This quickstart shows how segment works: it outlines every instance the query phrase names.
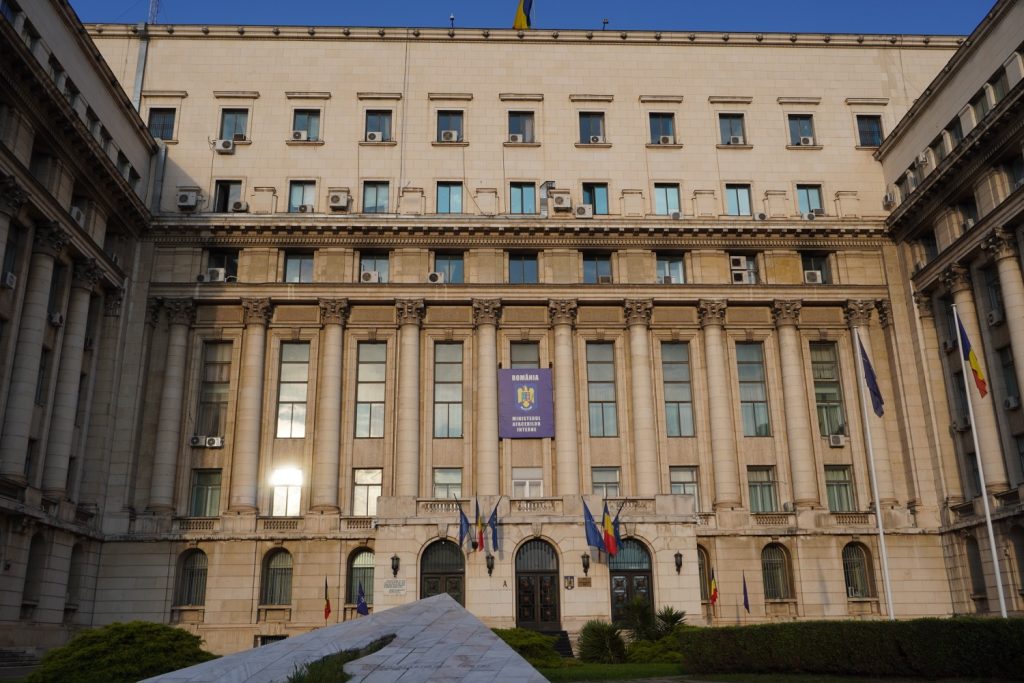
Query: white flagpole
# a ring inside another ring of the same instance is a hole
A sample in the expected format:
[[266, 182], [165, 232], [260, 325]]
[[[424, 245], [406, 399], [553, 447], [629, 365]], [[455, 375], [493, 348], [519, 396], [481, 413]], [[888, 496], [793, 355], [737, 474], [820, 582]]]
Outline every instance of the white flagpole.
[[874, 463], [873, 445], [868, 413], [866, 378], [862, 357], [862, 346], [859, 334], [859, 327], [854, 327], [854, 335], [856, 344], [855, 353], [856, 366], [859, 378], [858, 384], [860, 396], [862, 421], [868, 458], [869, 473], [875, 510], [879, 541], [879, 545], [882, 567], [884, 589], [889, 619], [896, 620], [894, 609], [883, 521]]
[[957, 335], [958, 347], [961, 363], [972, 436], [981, 489], [980, 494], [982, 499], [991, 556], [994, 570], [1001, 617], [1008, 618], [1000, 566], [997, 552], [986, 483], [973, 408], [972, 391], [968, 377], [969, 373], [973, 374], [969, 369], [963, 351], [963, 343], [960, 337], [960, 329], [962, 325], [956, 305], [953, 303], [954, 322], [956, 326], [955, 333]]

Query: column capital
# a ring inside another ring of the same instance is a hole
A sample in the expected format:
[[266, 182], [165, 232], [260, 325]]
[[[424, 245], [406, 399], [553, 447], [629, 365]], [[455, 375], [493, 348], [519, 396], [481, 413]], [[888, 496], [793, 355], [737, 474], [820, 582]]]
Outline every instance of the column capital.
[[549, 317], [550, 326], [563, 325], [575, 326], [577, 317], [577, 301], [574, 299], [554, 299], [548, 301]]
[[649, 326], [651, 321], [653, 310], [653, 301], [650, 299], [627, 299], [624, 303], [624, 311], [626, 320], [628, 326], [639, 325]]
[[474, 326], [487, 325], [497, 325], [501, 316], [501, 299], [475, 299], [472, 301], [473, 313], [473, 320]]
[[89, 290], [93, 289], [101, 277], [101, 273], [96, 261], [94, 258], [76, 260], [73, 267], [72, 287]]
[[982, 241], [982, 247], [994, 261], [1000, 261], [1009, 258], [1015, 258], [1019, 249], [1015, 235], [1011, 232], [1003, 228], [996, 228], [991, 234]]
[[703, 299], [698, 301], [698, 313], [700, 320], [700, 324], [702, 328], [709, 326], [724, 326], [726, 317], [727, 303], [725, 299]]
[[322, 327], [330, 324], [341, 325], [345, 325], [349, 311], [349, 304], [348, 299], [343, 298], [339, 299], [319, 299], [320, 323]]
[[421, 326], [425, 313], [425, 304], [423, 299], [400, 299], [395, 302], [396, 308], [397, 322], [399, 326], [410, 325]]
[[880, 299], [875, 301], [875, 307], [878, 313], [879, 321], [882, 328], [888, 328], [893, 322], [892, 307], [890, 301], [886, 299]]
[[772, 310], [773, 320], [776, 327], [789, 326], [799, 326], [802, 303], [798, 300], [774, 300]]
[[867, 300], [847, 300], [844, 310], [844, 314], [847, 325], [852, 328], [870, 325], [871, 314], [875, 307], [875, 302]]
[[122, 287], [104, 292], [104, 297], [103, 301], [105, 317], [120, 317], [124, 296], [124, 291]]
[[158, 325], [160, 312], [162, 305], [162, 299], [157, 297], [154, 297], [147, 299], [145, 321], [145, 322], [152, 327], [156, 327]]
[[971, 287], [971, 282], [969, 269], [956, 263], [940, 275], [940, 279], [952, 295], [961, 291], [970, 291]]
[[163, 307], [167, 310], [169, 323], [172, 325], [185, 325], [190, 326], [194, 323], [195, 317], [195, 305], [192, 299], [179, 298], [181, 299], [167, 299], [163, 300]]
[[71, 238], [66, 231], [55, 222], [49, 221], [38, 224], [35, 229], [34, 237], [33, 252], [37, 252], [47, 254], [55, 258], [60, 254]]
[[917, 309], [919, 318], [934, 318], [933, 301], [931, 293], [923, 291], [914, 291], [913, 296]]
[[268, 323], [272, 314], [273, 308], [270, 298], [242, 298], [241, 305], [243, 309], [243, 321], [246, 326], [253, 324], [266, 326]]
[[17, 181], [13, 175], [8, 175], [0, 179], [0, 213], [8, 215], [12, 217], [16, 215], [27, 201], [28, 197], [27, 193]]

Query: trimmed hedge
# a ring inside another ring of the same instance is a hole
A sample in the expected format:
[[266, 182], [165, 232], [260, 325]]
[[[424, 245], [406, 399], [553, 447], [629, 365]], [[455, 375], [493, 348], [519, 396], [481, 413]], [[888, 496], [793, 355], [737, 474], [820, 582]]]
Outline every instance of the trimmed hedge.
[[562, 665], [562, 657], [554, 648], [556, 638], [552, 636], [547, 636], [531, 630], [519, 628], [501, 629], [491, 629], [501, 639], [534, 667], [557, 667]]
[[989, 677], [1007, 679], [1024, 679], [1024, 619], [962, 618], [922, 619], [907, 621], [837, 621], [793, 622], [737, 627], [686, 629], [677, 631], [685, 671], [689, 673], [799, 673], [932, 678], [951, 677]]

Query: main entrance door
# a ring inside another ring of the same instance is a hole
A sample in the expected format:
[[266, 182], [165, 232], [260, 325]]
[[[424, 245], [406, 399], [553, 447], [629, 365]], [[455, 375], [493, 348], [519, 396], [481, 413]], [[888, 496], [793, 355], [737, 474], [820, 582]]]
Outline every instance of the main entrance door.
[[651, 561], [649, 553], [642, 544], [634, 539], [625, 539], [614, 557], [610, 558], [609, 563], [611, 586], [611, 614], [613, 622], [620, 621], [624, 615], [625, 606], [636, 597], [644, 598], [653, 608]]
[[521, 546], [516, 555], [515, 565], [516, 573], [516, 621], [518, 627], [541, 631], [561, 631], [559, 602], [558, 567], [557, 554], [552, 546], [543, 540], [533, 539]]
[[443, 593], [447, 593], [461, 605], [465, 606], [464, 591], [464, 581], [465, 571], [463, 554], [457, 544], [448, 540], [440, 540], [430, 545], [424, 552], [421, 559], [421, 571], [420, 598], [426, 598]]

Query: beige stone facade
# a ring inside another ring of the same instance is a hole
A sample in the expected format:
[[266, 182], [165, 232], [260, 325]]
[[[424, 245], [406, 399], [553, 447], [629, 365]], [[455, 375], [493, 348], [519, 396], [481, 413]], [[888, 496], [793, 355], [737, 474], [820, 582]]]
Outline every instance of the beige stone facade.
[[[897, 617], [992, 611], [992, 601], [974, 600], [959, 532], [976, 528], [959, 433], [947, 431], [949, 368], [935, 366], [939, 342], [913, 294], [932, 265], [911, 276], [919, 220], [901, 205], [891, 217], [889, 157], [900, 167], [946, 64], [975, 63], [974, 49], [1019, 66], [1020, 48], [1002, 39], [989, 50], [946, 37], [825, 35], [540, 32], [304, 27], [89, 25], [97, 87], [119, 81], [125, 92], [104, 95], [118, 123], [104, 121], [147, 190], [89, 188], [90, 206], [118, 201], [81, 245], [111, 272], [75, 271], [58, 309], [47, 305], [56, 247], [22, 251], [0, 342], [3, 359], [3, 555], [13, 579], [0, 594], [0, 643], [19, 644], [29, 624], [55, 644], [76, 626], [136, 618], [175, 623], [201, 634], [216, 652], [229, 652], [322, 625], [325, 581], [335, 620], [353, 618], [358, 581], [377, 611], [446, 589], [490, 625], [576, 631], [590, 618], [610, 619], [615, 597], [637, 595], [687, 611], [690, 623], [734, 624], [797, 618], [879, 617], [886, 613], [864, 425], [871, 430]], [[555, 438], [499, 439], [497, 368], [551, 368]], [[1019, 459], [1011, 445], [1017, 412], [1006, 411], [990, 460], [1005, 464], [1001, 478], [988, 478], [1009, 552], [1006, 570], [1011, 610], [1020, 611]], [[49, 122], [24, 129], [26, 85], [2, 82], [3, 181], [32, 189], [50, 175], [28, 154]], [[472, 518], [477, 499], [485, 519], [496, 508], [501, 549], [445, 554], [459, 534], [459, 505]], [[615, 560], [586, 547], [583, 503], [599, 518], [605, 499], [630, 547]], [[853, 329], [871, 356], [885, 402], [885, 416], [862, 418]], [[0, 22], [6, 41], [45, 10], [63, 14], [65, 43], [88, 44], [66, 4], [55, 1]], [[1024, 23], [1012, 3], [1000, 3], [975, 36], [1010, 35]], [[40, 194], [10, 211], [14, 235], [38, 234]], [[47, 376], [25, 351], [41, 334], [56, 370]], [[123, 287], [122, 305], [96, 309], [81, 332], [86, 304]], [[125, 252], [109, 263], [100, 255], [123, 220]], [[1003, 285], [1007, 324], [992, 327], [1014, 342], [1012, 286]], [[63, 329], [35, 323], [31, 311], [66, 314]], [[52, 189], [45, 201], [67, 213], [75, 194]], [[44, 441], [25, 476], [23, 442]], [[73, 546], [89, 553], [82, 571], [69, 571]], [[705, 596], [712, 569], [722, 596], [715, 606]], [[92, 157], [66, 145], [67, 164]], [[69, 443], [80, 449], [75, 466], [63, 455]], [[1003, 97], [1020, 97], [1019, 74]], [[25, 580], [45, 566], [41, 588]]]

